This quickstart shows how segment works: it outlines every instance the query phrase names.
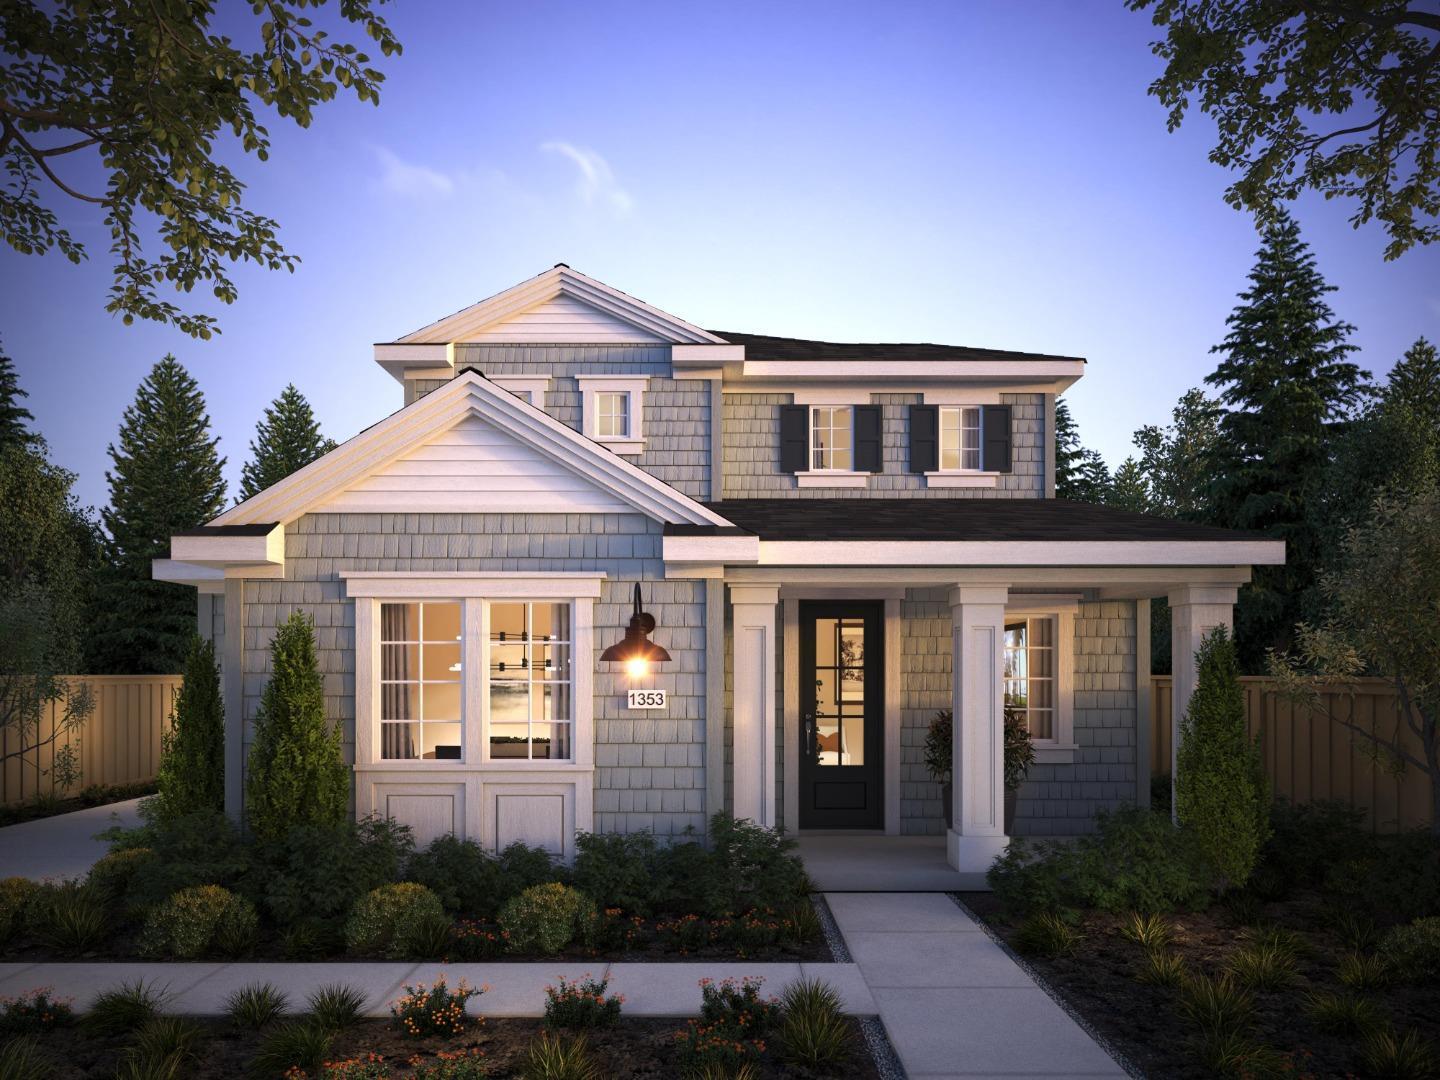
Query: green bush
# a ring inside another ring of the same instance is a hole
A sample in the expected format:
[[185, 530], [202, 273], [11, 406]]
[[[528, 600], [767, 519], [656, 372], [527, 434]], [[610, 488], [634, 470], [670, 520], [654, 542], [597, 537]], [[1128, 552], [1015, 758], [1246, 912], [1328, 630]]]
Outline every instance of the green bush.
[[785, 1058], [810, 1069], [827, 1072], [835, 1071], [847, 1061], [851, 1051], [851, 1029], [844, 1015], [838, 995], [828, 984], [819, 980], [802, 979], [787, 986], [781, 997], [781, 1020], [779, 1034]]
[[619, 1020], [624, 1000], [622, 995], [607, 995], [609, 978], [596, 979], [587, 975], [582, 979], [572, 982], [560, 975], [558, 985], [546, 986], [545, 1022], [552, 1027], [575, 1029], [613, 1027]]
[[109, 852], [91, 867], [86, 882], [90, 890], [107, 901], [117, 902], [123, 899], [129, 892], [132, 880], [140, 869], [154, 863], [157, 857], [152, 848], [140, 847]]
[[162, 757], [158, 774], [157, 818], [166, 819], [204, 811], [218, 812], [224, 809], [224, 718], [219, 672], [212, 643], [193, 635], [187, 652], [181, 689], [175, 699], [170, 728], [162, 739]]
[[1188, 834], [1175, 828], [1167, 817], [1142, 809], [1127, 807], [1097, 816], [1096, 831], [1070, 844], [1028, 844], [1021, 840], [1013, 841], [986, 876], [997, 898], [1011, 913], [1060, 912], [1091, 908], [1119, 914], [1124, 912], [1159, 913], [1199, 906], [1209, 897], [1209, 873], [1188, 842]]
[[410, 929], [426, 918], [444, 918], [443, 908], [435, 894], [422, 885], [410, 881], [379, 886], [357, 901], [345, 928], [346, 946], [353, 952], [401, 959], [408, 953]]
[[1276, 877], [1292, 885], [1320, 887], [1334, 867], [1355, 860], [1369, 860], [1375, 856], [1375, 838], [1365, 826], [1365, 811], [1336, 800], [1325, 800], [1309, 803], [1293, 803], [1284, 799], [1275, 799], [1270, 807], [1270, 833], [1262, 851], [1260, 866], [1275, 871]]
[[23, 877], [11, 877], [0, 880], [0, 948], [25, 927], [27, 908], [39, 888], [37, 883]]
[[225, 814], [206, 811], [164, 821], [152, 820], [138, 829], [112, 835], [114, 850], [120, 851], [146, 847], [155, 852], [154, 860], [139, 860], [132, 868], [125, 899], [130, 907], [140, 910], [152, 909], [183, 889], [212, 884], [235, 889], [250, 869], [251, 851]]
[[1366, 913], [1379, 922], [1409, 921], [1426, 916], [1440, 916], [1440, 842], [1426, 829], [1422, 828], [1393, 836], [1377, 837], [1368, 855], [1349, 859], [1331, 868], [1325, 880], [1324, 891], [1336, 908]]
[[1197, 655], [1197, 683], [1181, 725], [1177, 755], [1176, 806], [1178, 819], [1207, 865], [1223, 885], [1243, 887], [1250, 877], [1269, 832], [1269, 791], [1257, 743], [1249, 737], [1234, 645], [1223, 625], [1206, 634]]
[[[796, 844], [779, 830], [766, 828], [721, 812], [710, 818], [710, 853], [698, 877], [701, 904], [708, 914], [739, 913], [756, 909], [787, 909], [799, 897], [810, 891], [810, 883], [800, 859], [793, 854]], [[676, 852], [676, 862], [671, 863], [671, 879], [682, 885], [684, 881], [675, 870], [676, 865], [684, 869], [688, 853]]]
[[255, 719], [246, 790], [246, 811], [250, 829], [259, 840], [273, 840], [284, 836], [298, 821], [319, 827], [338, 827], [347, 819], [351, 775], [342, 757], [340, 726], [331, 726], [326, 719], [323, 681], [318, 668], [312, 618], [297, 610], [277, 629], [271, 643], [271, 677], [264, 690]]
[[335, 826], [302, 824], [290, 828], [279, 838], [257, 842], [247, 891], [258, 897], [268, 915], [279, 925], [289, 927], [307, 920], [338, 923], [345, 918], [360, 898], [380, 886], [400, 881], [413, 848], [410, 829], [388, 818], [370, 816], [358, 822], [347, 821]]
[[74, 1020], [74, 1014], [70, 999], [54, 998], [49, 987], [41, 987], [13, 997], [0, 997], [0, 1036], [25, 1035], [46, 1032], [71, 1024]]
[[103, 899], [77, 881], [47, 882], [38, 889], [27, 905], [27, 921], [31, 929], [51, 948], [70, 955], [79, 955], [97, 950], [105, 943], [110, 931], [110, 912]]
[[639, 832], [631, 834], [610, 833], [604, 834], [582, 833], [577, 836], [573, 879], [574, 885], [597, 902], [601, 908], [619, 908], [628, 913], [645, 916], [651, 916], [668, 895], [668, 878], [659, 846], [650, 832]]
[[1425, 984], [1440, 983], [1440, 917], [1426, 917], [1418, 919], [1407, 925], [1393, 928], [1387, 932], [1381, 942], [1380, 954], [1389, 969], [1406, 981]]
[[444, 975], [440, 974], [433, 984], [404, 985], [405, 993], [390, 1006], [395, 1026], [402, 1035], [411, 1038], [458, 1035], [464, 1033], [471, 1023], [466, 1011], [467, 1001], [484, 993], [489, 987], [474, 988], [462, 978], [454, 990], [448, 988]]
[[537, 952], [543, 955], [552, 955], [559, 952], [592, 926], [597, 916], [594, 902], [577, 890], [556, 881], [530, 887], [507, 902], [499, 915], [498, 924], [503, 934], [507, 934], [510, 951], [520, 953]]
[[405, 874], [407, 880], [419, 882], [434, 891], [448, 912], [473, 919], [493, 919], [505, 902], [528, 887], [555, 879], [558, 870], [550, 855], [542, 849], [529, 847], [517, 841], [494, 858], [476, 843], [447, 834], [434, 840], [425, 851], [417, 853], [411, 858]]
[[253, 945], [259, 922], [253, 904], [219, 885], [204, 885], [181, 890], [151, 912], [147, 917], [138, 948], [146, 956], [188, 960], [215, 953], [233, 956], [247, 952]]

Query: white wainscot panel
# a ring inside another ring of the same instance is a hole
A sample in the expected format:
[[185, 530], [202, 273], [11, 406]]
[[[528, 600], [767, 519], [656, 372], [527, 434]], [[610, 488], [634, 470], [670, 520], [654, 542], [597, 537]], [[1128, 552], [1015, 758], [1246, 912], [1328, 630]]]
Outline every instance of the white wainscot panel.
[[544, 849], [566, 862], [573, 858], [576, 827], [576, 784], [572, 782], [534, 783], [486, 781], [485, 786], [487, 829], [486, 843], [498, 851], [515, 842]]
[[381, 784], [375, 784], [375, 808], [379, 813], [411, 828], [417, 849], [423, 849], [438, 837], [452, 833], [461, 838], [466, 836], [464, 784]]

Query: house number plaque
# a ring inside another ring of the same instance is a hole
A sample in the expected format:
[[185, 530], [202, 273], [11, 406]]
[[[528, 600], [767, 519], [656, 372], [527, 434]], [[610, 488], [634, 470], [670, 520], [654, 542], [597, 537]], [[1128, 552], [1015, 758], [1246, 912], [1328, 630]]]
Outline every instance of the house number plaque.
[[627, 708], [632, 709], [667, 709], [667, 690], [637, 690], [633, 689], [628, 691], [627, 698]]

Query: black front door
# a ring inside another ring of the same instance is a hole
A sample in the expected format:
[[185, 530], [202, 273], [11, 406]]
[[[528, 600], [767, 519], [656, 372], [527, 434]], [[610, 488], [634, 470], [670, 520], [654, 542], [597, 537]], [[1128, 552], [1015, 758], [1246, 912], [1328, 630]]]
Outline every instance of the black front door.
[[800, 757], [800, 828], [883, 828], [883, 602], [862, 601], [803, 601], [799, 604], [801, 712]]

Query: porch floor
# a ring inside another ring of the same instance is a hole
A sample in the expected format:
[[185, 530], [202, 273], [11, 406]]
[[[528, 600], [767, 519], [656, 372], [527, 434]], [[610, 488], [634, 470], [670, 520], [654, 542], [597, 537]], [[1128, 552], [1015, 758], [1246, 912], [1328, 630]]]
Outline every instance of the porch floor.
[[826, 892], [943, 892], [987, 890], [984, 873], [959, 873], [948, 864], [945, 836], [893, 836], [868, 832], [799, 832], [797, 851], [818, 890]]

